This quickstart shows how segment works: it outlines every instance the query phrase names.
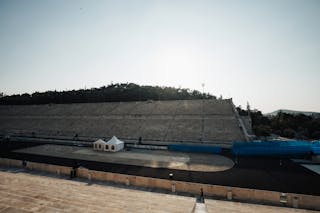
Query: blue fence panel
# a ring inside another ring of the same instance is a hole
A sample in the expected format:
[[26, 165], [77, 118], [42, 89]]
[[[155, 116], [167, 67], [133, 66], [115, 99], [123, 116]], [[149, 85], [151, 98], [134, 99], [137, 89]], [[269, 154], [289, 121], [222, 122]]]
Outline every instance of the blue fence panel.
[[172, 144], [168, 145], [168, 150], [172, 151], [187, 152], [205, 153], [220, 154], [222, 150], [222, 148], [220, 147], [209, 146], [203, 145], [195, 145], [177, 144]]
[[286, 142], [280, 141], [270, 141], [266, 142], [234, 142], [232, 149], [233, 154], [237, 155], [258, 156], [274, 156], [306, 155], [313, 153], [319, 152], [319, 149], [314, 147], [320, 147], [320, 143], [314, 143], [306, 141], [290, 141]]
[[320, 155], [320, 146], [313, 146], [312, 149], [313, 154], [316, 155]]

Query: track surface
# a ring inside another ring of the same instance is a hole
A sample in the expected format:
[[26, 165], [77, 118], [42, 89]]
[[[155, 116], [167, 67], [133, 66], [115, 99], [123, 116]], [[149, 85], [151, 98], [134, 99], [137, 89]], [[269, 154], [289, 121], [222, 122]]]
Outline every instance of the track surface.
[[10, 142], [10, 146], [7, 142], [1, 142], [0, 149], [0, 156], [10, 158], [59, 165], [69, 166], [73, 167], [79, 165], [89, 169], [117, 173], [166, 179], [169, 179], [169, 173], [174, 173], [174, 180], [220, 185], [248, 188], [285, 192], [304, 194], [316, 195], [320, 196], [320, 175], [313, 172], [288, 159], [283, 159], [281, 167], [279, 163], [280, 158], [262, 158], [242, 157], [238, 159], [238, 164], [229, 170], [218, 172], [199, 172], [179, 170], [169, 169], [159, 169], [140, 166], [125, 165], [110, 163], [106, 163], [83, 160], [78, 160], [29, 154], [15, 153], [10, 151], [20, 148], [32, 146], [39, 144], [23, 143], [18, 143]]

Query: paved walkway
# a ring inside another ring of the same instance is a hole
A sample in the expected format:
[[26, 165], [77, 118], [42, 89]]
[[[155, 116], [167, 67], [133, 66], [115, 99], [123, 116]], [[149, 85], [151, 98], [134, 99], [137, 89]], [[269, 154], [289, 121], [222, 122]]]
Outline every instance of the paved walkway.
[[73, 180], [63, 179], [43, 173], [26, 171], [22, 169], [13, 169], [5, 170], [0, 168], [0, 213], [15, 212], [20, 212], [24, 213], [31, 212], [140, 212], [154, 212], [158, 213], [171, 212], [177, 213], [181, 212], [208, 213], [220, 212], [229, 213], [265, 213], [269, 212], [286, 213], [310, 213], [315, 211], [263, 205], [209, 199], [205, 199], [205, 203], [196, 202], [195, 198], [182, 196], [137, 190], [106, 185], [100, 185], [95, 182], [89, 184]]
[[320, 175], [320, 165], [305, 164], [301, 164], [301, 165], [310, 170]]
[[252, 204], [237, 202], [226, 201], [216, 200], [207, 199], [205, 200], [206, 208], [208, 213], [221, 213], [219, 212], [228, 213], [269, 213], [273, 212], [280, 213], [313, 213], [320, 212], [316, 211], [307, 210], [281, 207], [270, 206], [266, 205]]
[[195, 206], [194, 212], [192, 213], [207, 213], [206, 206], [204, 203], [199, 203], [197, 202]]
[[0, 213], [9, 212], [140, 212], [155, 212], [160, 213], [171, 212], [182, 213], [191, 212], [195, 203], [195, 198], [174, 195], [157, 193], [110, 186], [93, 184], [89, 185], [86, 183], [57, 178], [26, 173], [22, 170], [11, 170], [10, 172], [4, 171], [0, 171]]

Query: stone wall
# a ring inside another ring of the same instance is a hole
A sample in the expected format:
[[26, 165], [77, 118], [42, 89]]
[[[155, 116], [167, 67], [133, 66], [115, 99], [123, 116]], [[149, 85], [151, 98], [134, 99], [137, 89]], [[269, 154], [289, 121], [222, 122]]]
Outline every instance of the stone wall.
[[140, 102], [106, 103], [67, 104], [0, 106], [0, 132], [25, 132], [54, 136], [87, 137], [99, 138], [110, 137], [115, 135], [119, 138], [125, 139], [136, 140], [141, 136], [144, 141], [149, 140], [168, 142], [205, 142], [209, 143], [224, 142], [231, 144], [233, 140], [244, 141], [244, 136], [240, 128], [236, 117], [232, 107], [232, 100], [186, 100], [164, 101]]

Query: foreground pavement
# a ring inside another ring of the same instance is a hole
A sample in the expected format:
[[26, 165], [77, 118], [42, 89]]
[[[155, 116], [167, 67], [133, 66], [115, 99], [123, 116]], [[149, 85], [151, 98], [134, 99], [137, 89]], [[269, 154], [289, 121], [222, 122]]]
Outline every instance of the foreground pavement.
[[313, 211], [280, 207], [216, 200], [206, 199], [204, 204], [199, 204], [195, 205], [196, 199], [191, 197], [169, 194], [139, 190], [121, 187], [94, 182], [87, 183], [78, 179], [72, 180], [66, 179], [46, 173], [32, 171], [32, 172], [21, 169], [16, 169], [0, 168], [0, 213], [9, 212], [210, 212], [250, 212], [268, 212], [289, 213], [294, 212], [298, 213], [313, 212]]
[[206, 199], [206, 209], [208, 213], [222, 212], [225, 213], [268, 213], [272, 212], [283, 213], [315, 213], [319, 211], [304, 210], [302, 209], [297, 209], [282, 207], [270, 206], [266, 205], [252, 204], [238, 202], [234, 202], [218, 200], [214, 200]]
[[63, 179], [28, 173], [22, 170], [10, 170], [8, 171], [0, 171], [0, 212], [91, 212], [173, 212], [180, 213], [191, 212], [195, 203], [195, 199], [190, 197], [165, 194], [103, 185], [93, 184], [88, 184], [84, 182]]

